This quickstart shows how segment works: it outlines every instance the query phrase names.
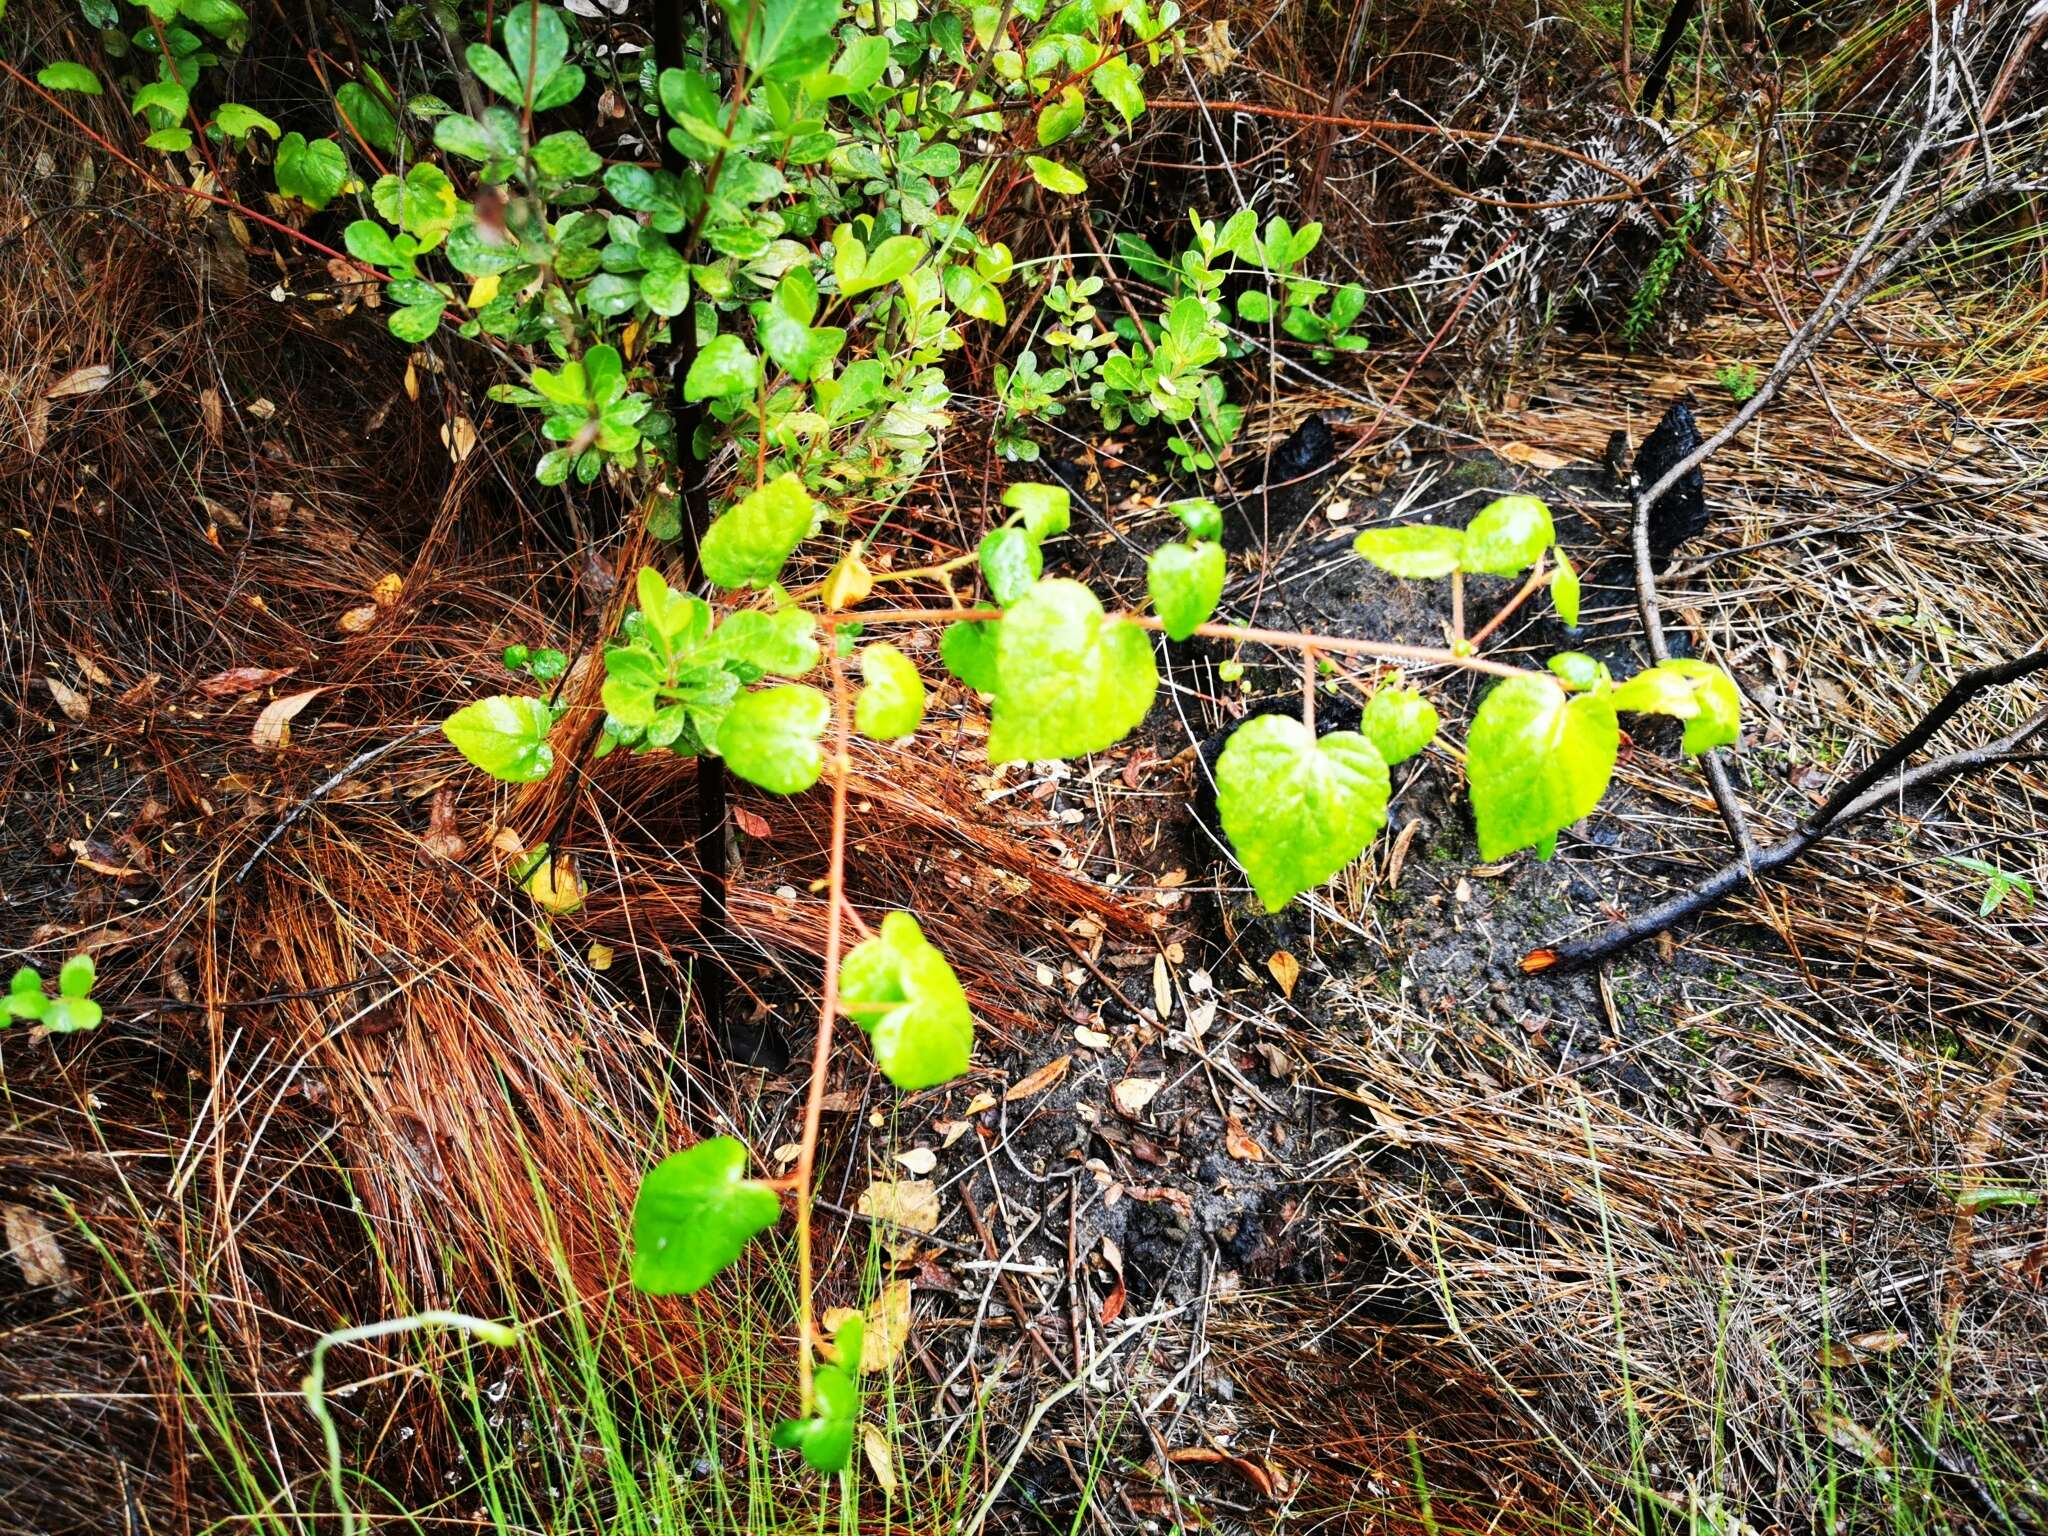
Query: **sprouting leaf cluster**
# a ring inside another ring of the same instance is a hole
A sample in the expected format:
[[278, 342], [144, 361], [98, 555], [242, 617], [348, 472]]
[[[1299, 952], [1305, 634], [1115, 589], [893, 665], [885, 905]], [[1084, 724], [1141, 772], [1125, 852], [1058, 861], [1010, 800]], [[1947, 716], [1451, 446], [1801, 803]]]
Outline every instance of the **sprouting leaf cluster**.
[[0, 1024], [22, 1021], [38, 1024], [53, 1033], [70, 1033], [92, 1029], [102, 1021], [102, 1006], [90, 996], [96, 977], [96, 966], [89, 955], [80, 954], [70, 957], [59, 970], [57, 996], [48, 995], [42, 975], [32, 966], [23, 966], [14, 973], [7, 993], [0, 1000]]

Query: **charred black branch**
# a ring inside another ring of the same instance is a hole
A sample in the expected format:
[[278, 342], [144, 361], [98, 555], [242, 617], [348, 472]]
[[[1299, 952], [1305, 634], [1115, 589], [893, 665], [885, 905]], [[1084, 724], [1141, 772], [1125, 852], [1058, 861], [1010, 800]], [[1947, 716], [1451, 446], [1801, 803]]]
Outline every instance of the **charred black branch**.
[[1597, 964], [1708, 909], [1767, 874], [1787, 866], [1847, 824], [1903, 794], [1954, 775], [2014, 760], [2028, 741], [2048, 730], [2048, 707], [2014, 731], [1980, 747], [1964, 749], [1910, 769], [1902, 764], [1971, 699], [1984, 691], [2048, 669], [2048, 648], [1969, 673], [1957, 681], [1927, 715], [1781, 842], [1719, 868], [1689, 890], [1588, 937], [1532, 951], [1521, 963], [1524, 972], [1570, 971]]

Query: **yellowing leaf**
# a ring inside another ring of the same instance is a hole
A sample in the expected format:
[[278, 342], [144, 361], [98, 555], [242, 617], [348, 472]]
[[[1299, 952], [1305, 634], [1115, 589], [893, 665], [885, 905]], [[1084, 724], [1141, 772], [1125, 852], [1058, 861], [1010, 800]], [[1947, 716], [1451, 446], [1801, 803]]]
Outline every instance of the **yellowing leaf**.
[[1289, 951], [1276, 951], [1267, 958], [1267, 969], [1282, 990], [1285, 997], [1291, 998], [1300, 974], [1300, 962]]
[[1063, 1079], [1071, 1063], [1071, 1055], [1062, 1055], [1026, 1076], [1007, 1090], [1003, 1097], [1006, 1102], [1013, 1102], [1033, 1096], [1050, 1088]]
[[1501, 459], [1542, 471], [1555, 471], [1566, 467], [1574, 461], [1568, 456], [1559, 454], [1519, 441], [1513, 441], [1499, 448], [1496, 453]]

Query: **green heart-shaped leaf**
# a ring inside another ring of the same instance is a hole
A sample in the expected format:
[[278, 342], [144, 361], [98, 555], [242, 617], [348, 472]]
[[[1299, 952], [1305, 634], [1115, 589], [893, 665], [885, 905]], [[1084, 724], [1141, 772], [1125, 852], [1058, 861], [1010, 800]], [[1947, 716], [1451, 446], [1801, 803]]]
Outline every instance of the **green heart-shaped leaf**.
[[734, 702], [718, 730], [717, 749], [732, 771], [747, 781], [777, 794], [793, 795], [809, 788], [822, 773], [823, 759], [819, 743], [831, 715], [830, 702], [821, 691], [802, 685], [789, 684], [748, 692]]
[[1149, 556], [1147, 568], [1148, 590], [1153, 606], [1169, 639], [1185, 641], [1213, 614], [1225, 584], [1226, 560], [1221, 543], [1204, 540], [1192, 543], [1176, 542], [1162, 546]]
[[913, 734], [923, 719], [926, 705], [926, 688], [915, 664], [898, 648], [885, 642], [865, 646], [859, 656], [864, 685], [855, 702], [855, 724], [862, 734], [876, 741], [894, 740]]
[[1606, 790], [1618, 753], [1619, 729], [1610, 695], [1598, 692], [1569, 696], [1549, 677], [1526, 676], [1502, 681], [1483, 700], [1467, 737], [1467, 769], [1481, 857], [1493, 861], [1524, 847], [1536, 846], [1546, 858], [1558, 832], [1591, 812]]
[[1462, 530], [1426, 525], [1406, 525], [1388, 528], [1364, 530], [1354, 539], [1354, 551], [1369, 562], [1395, 576], [1407, 579], [1425, 579], [1445, 576], [1458, 568], [1464, 551], [1465, 536]]
[[1319, 740], [1298, 718], [1263, 714], [1244, 723], [1233, 733], [1216, 765], [1217, 807], [1224, 831], [1267, 911], [1278, 911], [1299, 893], [1321, 884], [1361, 854], [1385, 822], [1390, 783], [1386, 764], [1369, 739], [1355, 732], [1336, 732]]
[[1553, 545], [1555, 536], [1551, 515], [1546, 505], [1535, 497], [1516, 495], [1496, 499], [1473, 518], [1464, 531], [1463, 569], [1470, 573], [1510, 576], [1525, 570]]
[[792, 470], [767, 483], [719, 516], [705, 535], [700, 555], [703, 572], [713, 583], [726, 588], [766, 584], [776, 579], [791, 553], [811, 531], [817, 508], [798, 475]]
[[990, 762], [1070, 758], [1107, 748], [1136, 728], [1148, 712], [1157, 688], [1157, 669], [1146, 632], [1122, 620], [1107, 618], [1098, 600], [1084, 585], [1065, 578], [1044, 579], [1011, 608], [1000, 625], [996, 650], [995, 701], [989, 747]]
[[858, 1312], [842, 1323], [833, 1340], [840, 1364], [820, 1365], [814, 1372], [809, 1416], [780, 1422], [771, 1433], [772, 1442], [780, 1448], [799, 1450], [807, 1464], [819, 1472], [842, 1472], [848, 1464], [859, 1413], [861, 1395], [856, 1376], [863, 1349], [865, 1326]]
[[554, 755], [548, 740], [553, 724], [552, 712], [542, 699], [520, 696], [493, 696], [466, 706], [443, 722], [443, 732], [469, 762], [496, 778], [507, 782], [528, 783], [545, 779], [553, 769]]
[[645, 1293], [665, 1295], [694, 1293], [736, 1260], [748, 1240], [777, 1222], [780, 1212], [780, 1197], [765, 1184], [745, 1177], [747, 1150], [733, 1137], [714, 1137], [662, 1159], [642, 1180], [633, 1208], [632, 1284]]
[[1435, 737], [1440, 724], [1438, 711], [1417, 691], [1395, 687], [1381, 687], [1362, 710], [1359, 732], [1371, 741], [1389, 766], [1397, 765], [1421, 752]]
[[897, 1087], [910, 1092], [949, 1081], [967, 1070], [973, 1042], [972, 1016], [964, 990], [943, 954], [925, 939], [914, 917], [897, 911], [885, 917], [879, 933], [851, 950], [843, 962], [840, 981], [841, 1006], [870, 1034], [878, 1065]]
[[979, 546], [979, 562], [991, 594], [998, 605], [1008, 607], [1029, 592], [1042, 573], [1043, 557], [1038, 542], [1022, 527], [1006, 525], [992, 529], [984, 535]]
[[996, 663], [1000, 621], [956, 622], [948, 626], [941, 637], [941, 661], [953, 676], [977, 693], [994, 694], [998, 686]]

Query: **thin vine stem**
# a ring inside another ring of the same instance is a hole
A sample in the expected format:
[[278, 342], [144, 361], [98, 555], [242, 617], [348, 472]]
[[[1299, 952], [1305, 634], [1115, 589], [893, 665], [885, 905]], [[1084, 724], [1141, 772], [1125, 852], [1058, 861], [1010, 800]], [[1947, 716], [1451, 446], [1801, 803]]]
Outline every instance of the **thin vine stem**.
[[826, 619], [826, 645], [834, 705], [834, 747], [830, 766], [833, 778], [824, 965], [817, 1033], [797, 1162], [793, 1172], [798, 1262], [800, 1396], [807, 1412], [812, 1402], [814, 1359], [817, 1340], [813, 1293], [814, 1267], [812, 1213], [816, 1155], [836, 1017], [839, 1010], [839, 977], [844, 913], [851, 908], [844, 895], [848, 782], [850, 775], [850, 713], [844, 665], [837, 646], [838, 619]]
[[[1447, 649], [1207, 622], [1194, 628], [1193, 635], [1289, 650], [1317, 651], [1426, 665], [1437, 665], [1484, 673], [1505, 678], [1549, 675], [1541, 672]], [[997, 621], [1004, 617], [1003, 610], [990, 608], [967, 609], [916, 609], [884, 610], [853, 615], [862, 625]], [[1163, 622], [1155, 616], [1126, 613], [1115, 616], [1146, 630], [1163, 631]]]

